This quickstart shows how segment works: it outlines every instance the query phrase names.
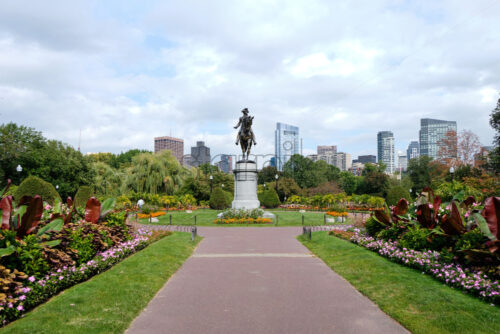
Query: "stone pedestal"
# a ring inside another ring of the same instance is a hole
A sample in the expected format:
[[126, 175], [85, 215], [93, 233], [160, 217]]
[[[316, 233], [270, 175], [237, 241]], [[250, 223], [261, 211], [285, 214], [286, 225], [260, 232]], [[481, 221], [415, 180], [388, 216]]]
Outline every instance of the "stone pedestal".
[[248, 210], [255, 209], [260, 207], [260, 203], [257, 196], [257, 166], [255, 162], [251, 161], [238, 161], [233, 171], [235, 180], [234, 185], [234, 199], [232, 203], [232, 209], [241, 209], [243, 208]]

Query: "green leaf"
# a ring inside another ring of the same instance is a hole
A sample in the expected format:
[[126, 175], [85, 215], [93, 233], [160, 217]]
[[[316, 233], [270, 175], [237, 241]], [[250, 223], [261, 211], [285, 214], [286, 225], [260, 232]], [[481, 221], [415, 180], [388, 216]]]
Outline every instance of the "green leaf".
[[483, 234], [489, 238], [491, 240], [496, 240], [496, 238], [492, 233], [489, 228], [487, 223], [485, 219], [481, 214], [477, 213], [473, 213], [473, 215], [477, 225]]
[[60, 244], [61, 243], [61, 239], [57, 239], [57, 240], [48, 241], [41, 244], [43, 247], [47, 247], [51, 248], [56, 246]]
[[16, 248], [14, 245], [10, 245], [9, 247], [4, 248], [0, 248], [0, 257], [8, 256], [15, 252]]
[[106, 213], [114, 208], [116, 202], [115, 198], [109, 198], [103, 202], [101, 206], [101, 213]]
[[58, 218], [56, 219], [40, 229], [37, 234], [37, 236], [41, 236], [46, 233], [52, 231], [58, 232], [61, 231], [62, 227], [63, 227], [64, 223], [62, 218]]

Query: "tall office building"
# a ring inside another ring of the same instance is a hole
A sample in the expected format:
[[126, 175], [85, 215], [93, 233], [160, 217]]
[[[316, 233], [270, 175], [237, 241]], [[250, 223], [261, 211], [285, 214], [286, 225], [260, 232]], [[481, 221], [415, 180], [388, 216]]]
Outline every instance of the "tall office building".
[[365, 164], [369, 163], [374, 164], [376, 163], [376, 156], [374, 155], [362, 155], [358, 156], [358, 159], [353, 160], [353, 163], [360, 163]]
[[220, 162], [217, 164], [220, 170], [226, 173], [232, 173], [232, 156], [224, 154], [223, 155], [222, 153]]
[[418, 158], [420, 155], [420, 146], [418, 141], [411, 141], [407, 149], [407, 159], [408, 163], [410, 159]]
[[337, 153], [337, 147], [336, 145], [326, 146], [322, 145], [324, 146], [317, 146], [317, 154], [320, 155], [332, 155]]
[[407, 155], [398, 155], [398, 161], [397, 170], [400, 172], [406, 172], [408, 167], [408, 162]]
[[299, 129], [298, 127], [278, 122], [276, 126], [275, 135], [275, 152], [277, 169], [282, 172], [283, 167], [293, 154], [300, 154], [299, 139]]
[[210, 164], [211, 161], [210, 148], [206, 147], [204, 142], [202, 141], [198, 141], [195, 147], [191, 147], [191, 165], [195, 167], [197, 167], [203, 164], [208, 163]]
[[332, 164], [337, 167], [342, 171], [347, 171], [351, 168], [352, 164], [352, 162], [351, 155], [347, 153], [341, 152], [339, 152], [334, 155], [333, 154], [333, 159]]
[[157, 153], [163, 150], [168, 150], [172, 151], [172, 155], [176, 157], [180, 164], [183, 164], [184, 147], [184, 143], [183, 139], [176, 138], [167, 136], [161, 137], [154, 137], [154, 152]]
[[378, 160], [379, 163], [384, 163], [386, 166], [386, 172], [391, 174], [394, 173], [395, 162], [394, 141], [394, 134], [390, 131], [380, 131], [377, 135]]
[[[426, 119], [421, 119], [421, 128], [419, 133], [420, 149], [420, 155], [424, 155], [437, 159], [440, 146], [440, 142], [444, 139], [446, 135], [449, 131], [453, 131], [456, 133], [457, 129], [457, 125], [456, 121], [448, 121], [432, 119], [424, 118]], [[450, 158], [454, 158], [451, 155]]]

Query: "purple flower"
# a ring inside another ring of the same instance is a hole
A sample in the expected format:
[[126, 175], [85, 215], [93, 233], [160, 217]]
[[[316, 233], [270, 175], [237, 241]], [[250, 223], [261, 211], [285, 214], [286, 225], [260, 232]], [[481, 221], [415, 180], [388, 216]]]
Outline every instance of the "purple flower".
[[33, 276], [31, 276], [27, 279], [31, 282], [34, 282], [35, 281], [35, 277]]
[[20, 306], [17, 306], [17, 310], [19, 311], [23, 311], [24, 309], [22, 305], [18, 305]]

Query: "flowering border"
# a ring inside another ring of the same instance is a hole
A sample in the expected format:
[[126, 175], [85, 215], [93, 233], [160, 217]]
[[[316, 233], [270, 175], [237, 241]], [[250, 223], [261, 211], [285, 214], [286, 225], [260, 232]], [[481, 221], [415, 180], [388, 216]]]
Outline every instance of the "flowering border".
[[488, 276], [480, 272], [475, 272], [458, 264], [453, 264], [447, 263], [442, 260], [439, 252], [429, 250], [427, 251], [417, 251], [412, 249], [400, 248], [397, 241], [385, 241], [362, 235], [359, 229], [354, 229], [354, 235], [352, 235], [349, 241], [377, 253], [382, 256], [387, 258], [394, 262], [422, 271], [422, 274], [428, 274], [438, 280], [443, 282], [449, 286], [460, 289], [469, 294], [475, 295], [495, 305], [500, 305], [500, 282], [489, 279]]
[[[79, 283], [83, 282], [96, 275], [107, 270], [129, 256], [146, 247], [154, 241], [151, 237], [153, 232], [141, 229], [134, 234], [133, 239], [119, 244], [105, 251], [98, 254], [91, 260], [86, 263], [79, 266], [64, 267], [55, 271], [49, 273], [42, 278], [38, 279], [33, 276], [28, 278], [28, 284], [20, 289], [16, 298], [16, 302], [12, 303], [0, 304], [3, 308], [0, 312], [0, 327], [23, 316], [25, 312], [44, 302], [61, 291]], [[9, 296], [11, 300], [14, 296]]]

